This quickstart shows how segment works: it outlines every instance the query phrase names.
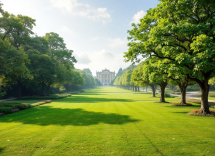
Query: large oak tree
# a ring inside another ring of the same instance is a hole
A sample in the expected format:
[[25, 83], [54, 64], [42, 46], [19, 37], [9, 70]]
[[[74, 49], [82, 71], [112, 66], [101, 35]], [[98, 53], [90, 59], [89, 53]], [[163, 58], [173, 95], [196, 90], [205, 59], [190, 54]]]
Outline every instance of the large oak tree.
[[203, 113], [210, 113], [209, 109], [208, 100], [209, 86], [208, 82], [210, 78], [214, 74], [215, 70], [215, 5], [214, 0], [161, 0], [161, 3], [155, 8], [149, 10], [138, 25], [133, 24], [134, 28], [129, 33], [131, 42], [129, 44], [129, 50], [125, 54], [126, 60], [138, 61], [139, 55], [146, 56], [154, 56], [161, 59], [168, 59], [174, 70], [170, 70], [176, 72], [181, 69], [187, 69], [179, 72], [199, 84], [201, 91], [201, 107], [200, 111]]

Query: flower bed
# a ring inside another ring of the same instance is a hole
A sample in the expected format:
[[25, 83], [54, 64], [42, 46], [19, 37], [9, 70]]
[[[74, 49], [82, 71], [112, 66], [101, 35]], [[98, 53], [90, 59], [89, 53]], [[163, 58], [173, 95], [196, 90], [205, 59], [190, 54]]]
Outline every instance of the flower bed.
[[[201, 104], [201, 100], [195, 99], [187, 99], [187, 101], [196, 103]], [[209, 105], [215, 105], [215, 102], [208, 102]]]
[[11, 111], [12, 113], [15, 112], [20, 111], [18, 110], [20, 109], [16, 108]]
[[195, 99], [187, 99], [187, 101], [192, 102], [198, 103], [201, 104], [201, 100]]
[[4, 114], [5, 113], [0, 113], [0, 116], [3, 116]]
[[187, 115], [198, 116], [215, 116], [215, 111], [210, 110], [210, 114], [201, 113], [200, 110], [193, 110], [189, 113], [187, 113]]

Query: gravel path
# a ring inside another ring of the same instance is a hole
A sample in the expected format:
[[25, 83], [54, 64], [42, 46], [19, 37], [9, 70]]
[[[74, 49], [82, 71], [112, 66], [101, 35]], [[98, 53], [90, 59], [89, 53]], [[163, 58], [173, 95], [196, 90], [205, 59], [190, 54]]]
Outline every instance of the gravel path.
[[18, 98], [11, 98], [9, 99], [1, 99], [0, 102], [5, 101], [14, 100]]

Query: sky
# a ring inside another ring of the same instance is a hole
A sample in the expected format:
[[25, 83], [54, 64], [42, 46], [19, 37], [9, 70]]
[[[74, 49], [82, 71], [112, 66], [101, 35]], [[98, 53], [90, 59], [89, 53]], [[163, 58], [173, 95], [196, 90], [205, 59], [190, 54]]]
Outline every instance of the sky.
[[45, 36], [45, 33], [54, 32], [64, 39], [68, 49], [73, 50], [77, 61], [75, 64], [75, 68], [80, 69], [89, 68], [95, 77], [96, 75], [96, 71], [101, 71], [104, 69], [108, 69], [117, 73], [119, 69], [128, 67], [131, 63], [129, 62], [125, 63], [123, 55], [128, 49], [127, 45], [128, 41], [127, 38], [128, 34], [127, 31], [132, 29], [131, 23], [139, 23], [139, 19], [143, 17], [150, 8], [156, 7], [159, 2], [158, 0], [84, 0], [0, 0], [4, 4], [3, 9], [15, 15], [22, 14], [30, 17], [36, 20], [36, 25], [33, 29], [34, 33], [40, 36]]

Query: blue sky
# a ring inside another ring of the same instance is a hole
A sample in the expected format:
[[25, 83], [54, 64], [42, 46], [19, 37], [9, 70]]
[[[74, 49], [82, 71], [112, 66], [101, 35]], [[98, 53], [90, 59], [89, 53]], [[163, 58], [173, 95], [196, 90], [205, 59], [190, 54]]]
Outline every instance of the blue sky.
[[78, 62], [74, 66], [79, 69], [90, 68], [90, 69], [95, 77], [96, 72], [106, 68], [111, 70], [117, 72], [120, 67], [125, 68], [131, 64], [124, 62], [123, 53], [127, 51], [127, 30], [132, 29], [131, 24], [133, 22], [137, 23], [144, 15], [148, 9], [156, 7], [159, 2], [158, 0], [85, 0], [0, 0], [4, 4], [3, 9], [8, 12], [16, 15], [19, 14], [26, 15], [36, 20], [36, 26], [34, 27], [34, 31], [37, 35], [42, 36], [49, 32], [54, 32], [59, 34], [64, 39], [68, 49], [74, 50], [74, 54]]

